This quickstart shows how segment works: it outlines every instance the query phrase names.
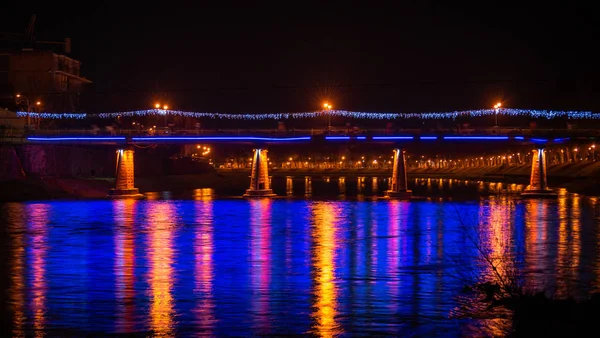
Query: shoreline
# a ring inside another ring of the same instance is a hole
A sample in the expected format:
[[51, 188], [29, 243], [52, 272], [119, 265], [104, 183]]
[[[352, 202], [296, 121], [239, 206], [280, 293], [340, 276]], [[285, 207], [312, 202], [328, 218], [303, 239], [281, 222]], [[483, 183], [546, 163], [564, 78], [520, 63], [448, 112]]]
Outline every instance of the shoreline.
[[[25, 178], [0, 181], [0, 202], [19, 202], [41, 200], [80, 199], [107, 199], [108, 190], [114, 186], [114, 178], [74, 178], [40, 177], [38, 178]], [[135, 184], [141, 193], [163, 191], [181, 192], [204, 188], [221, 189], [236, 189], [245, 188], [249, 181], [250, 170], [219, 169], [212, 172], [192, 175], [174, 175], [150, 177], [135, 177]], [[407, 174], [409, 179], [422, 178], [451, 179], [524, 184], [529, 184], [530, 166], [516, 166], [481, 168], [429, 169], [408, 169]], [[600, 162], [581, 162], [548, 166], [548, 183], [551, 188], [565, 188], [568, 192], [591, 196], [600, 196], [599, 186], [600, 178]], [[382, 169], [344, 170], [343, 169], [315, 170], [298, 169], [284, 170], [270, 170], [270, 176], [279, 178], [288, 176], [357, 177], [391, 176], [391, 169]]]

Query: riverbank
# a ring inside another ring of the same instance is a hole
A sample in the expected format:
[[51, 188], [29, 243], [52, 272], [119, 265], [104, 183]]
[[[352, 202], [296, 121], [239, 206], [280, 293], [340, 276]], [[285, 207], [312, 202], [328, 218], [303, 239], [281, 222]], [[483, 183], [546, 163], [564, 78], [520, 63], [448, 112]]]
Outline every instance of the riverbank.
[[[60, 199], [93, 199], [106, 198], [108, 192], [114, 185], [114, 178], [67, 178], [45, 177], [43, 178], [24, 178], [0, 182], [0, 202]], [[245, 189], [249, 183], [250, 170], [222, 170], [191, 175], [176, 175], [136, 177], [135, 184], [141, 193], [148, 192], [165, 191], [180, 192], [203, 188], [227, 190], [236, 190]], [[510, 183], [528, 184], [531, 169], [529, 165], [481, 168], [431, 169], [409, 169], [407, 175], [411, 178], [449, 178], [463, 180], [475, 180]], [[581, 162], [547, 166], [548, 184], [554, 188], [563, 188], [570, 192], [593, 196], [599, 195], [600, 177], [600, 162]], [[274, 177], [299, 176], [359, 177], [390, 176], [392, 171], [387, 169], [351, 170], [332, 169], [328, 170], [300, 169], [284, 170], [279, 169], [269, 172]]]

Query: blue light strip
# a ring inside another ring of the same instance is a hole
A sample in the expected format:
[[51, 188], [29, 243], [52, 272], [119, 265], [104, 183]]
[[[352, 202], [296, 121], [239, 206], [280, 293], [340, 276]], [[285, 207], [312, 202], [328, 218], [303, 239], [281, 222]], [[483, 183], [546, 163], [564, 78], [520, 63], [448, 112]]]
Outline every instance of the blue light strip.
[[366, 140], [366, 137], [364, 136], [359, 136], [355, 138], [358, 140]]
[[415, 138], [412, 136], [375, 136], [374, 135], [373, 140], [412, 140]]
[[530, 140], [534, 142], [546, 142], [549, 140], [547, 139], [531, 138]]
[[556, 142], [560, 142], [571, 139], [569, 138], [556, 138], [552, 141]]
[[515, 137], [514, 138], [514, 139], [519, 140], [524, 140], [524, 137], [522, 136], [517, 136]]
[[348, 140], [351, 138], [348, 136], [326, 136], [325, 139], [328, 140]]
[[27, 139], [31, 141], [123, 141], [127, 138], [123, 137], [28, 137]]
[[420, 136], [419, 139], [424, 140], [437, 140], [437, 136]]
[[509, 140], [508, 136], [446, 136], [445, 135], [444, 140]]
[[278, 138], [264, 137], [236, 137], [232, 136], [230, 137], [132, 137], [132, 141], [198, 141], [271, 141], [275, 142], [278, 141], [282, 142], [291, 141], [311, 141], [311, 136], [301, 137]]

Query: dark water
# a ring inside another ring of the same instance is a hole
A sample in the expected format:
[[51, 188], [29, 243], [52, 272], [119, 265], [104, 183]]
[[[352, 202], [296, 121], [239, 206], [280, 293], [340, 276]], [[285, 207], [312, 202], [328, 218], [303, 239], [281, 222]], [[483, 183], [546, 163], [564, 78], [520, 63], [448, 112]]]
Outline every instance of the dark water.
[[[452, 201], [446, 198], [405, 202], [363, 198], [307, 199], [301, 190], [296, 199], [252, 200], [216, 197], [212, 190], [197, 190], [186, 199], [165, 199], [169, 194], [150, 194], [146, 200], [57, 201], [1, 204], [0, 219], [3, 228], [4, 288], [3, 330], [6, 336], [109, 336], [131, 334], [156, 337], [289, 335], [336, 336], [376, 336], [428, 337], [501, 336], [510, 330], [510, 320], [457, 318], [453, 315], [466, 283], [494, 278], [490, 265], [481, 260], [481, 249], [497, 260], [500, 271], [508, 261], [517, 261], [529, 286], [555, 294], [582, 297], [600, 288], [599, 200], [562, 192], [559, 200], [522, 200], [510, 194], [499, 194], [470, 200]], [[462, 188], [507, 192], [504, 187], [454, 181], [454, 187], [429, 181], [439, 192]], [[417, 181], [415, 187], [427, 192], [427, 181]]]

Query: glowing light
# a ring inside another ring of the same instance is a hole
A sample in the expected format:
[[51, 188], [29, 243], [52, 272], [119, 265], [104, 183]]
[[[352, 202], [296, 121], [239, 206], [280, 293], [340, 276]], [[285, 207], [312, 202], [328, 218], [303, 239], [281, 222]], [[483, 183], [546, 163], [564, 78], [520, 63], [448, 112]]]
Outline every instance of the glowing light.
[[123, 141], [127, 138], [123, 137], [28, 137], [28, 140], [33, 141]]
[[175, 140], [184, 141], [276, 141], [280, 141], [284, 142], [289, 141], [307, 141], [311, 140], [311, 136], [301, 137], [276, 138], [264, 137], [235, 137], [230, 137], [132, 137], [132, 141], [177, 141]]
[[373, 136], [372, 140], [412, 140], [415, 138], [412, 136]]
[[325, 139], [328, 140], [348, 140], [351, 138], [348, 136], [326, 136]]
[[[401, 119], [454, 119], [462, 117], [481, 117], [489, 115], [522, 116], [550, 119], [558, 118], [579, 119], [600, 119], [600, 114], [589, 111], [565, 111], [502, 108], [465, 110], [442, 112], [403, 113], [381, 112], [364, 112], [328, 109], [327, 115], [359, 119], [378, 119], [382, 120]], [[186, 117], [220, 119], [247, 120], [266, 120], [299, 119], [322, 118], [322, 111], [306, 112], [249, 113], [218, 113], [169, 110], [168, 114]], [[115, 118], [119, 116], [125, 117], [155, 115], [165, 115], [165, 109], [160, 109], [160, 104], [154, 109], [118, 112], [107, 112], [94, 114], [78, 113], [30, 113], [32, 117], [56, 119], [74, 118], [79, 119], [88, 118]], [[17, 112], [17, 116], [26, 116], [28, 112]]]
[[358, 140], [366, 140], [366, 137], [364, 136], [359, 136], [355, 138]]
[[444, 140], [508, 140], [508, 136], [446, 136], [445, 135]]
[[419, 139], [424, 140], [436, 140], [437, 138], [437, 136], [422, 136], [420, 137], [419, 138]]

